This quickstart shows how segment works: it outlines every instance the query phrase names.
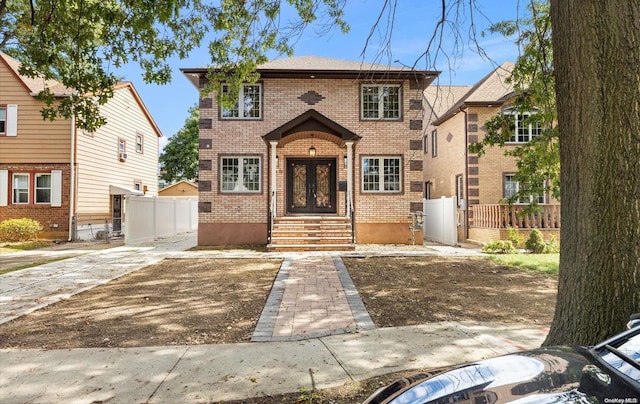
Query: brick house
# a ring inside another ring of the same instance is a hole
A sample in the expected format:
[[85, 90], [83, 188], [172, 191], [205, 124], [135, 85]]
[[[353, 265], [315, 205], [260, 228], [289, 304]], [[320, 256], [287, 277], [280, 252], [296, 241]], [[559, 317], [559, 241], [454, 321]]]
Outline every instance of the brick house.
[[43, 120], [40, 111], [43, 106], [34, 96], [47, 85], [57, 97], [68, 97], [72, 92], [57, 82], [24, 77], [19, 74], [20, 62], [0, 52], [0, 221], [10, 218], [31, 218], [39, 221], [44, 227], [42, 236], [46, 238], [91, 239], [108, 224], [110, 232], [119, 233], [124, 225], [123, 198], [130, 194], [157, 196], [158, 151], [160, 131], [131, 83], [120, 83], [115, 88], [115, 96], [100, 109], [108, 123], [93, 133], [77, 129], [72, 120], [58, 119], [54, 121]]
[[[297, 57], [271, 61], [258, 67], [260, 78], [257, 83], [243, 85], [237, 105], [232, 109], [221, 108], [214, 93], [200, 97], [199, 245], [268, 244], [271, 249], [292, 249], [353, 248], [354, 243], [410, 243], [412, 238], [409, 228], [412, 212], [422, 211], [423, 186], [422, 171], [422, 93], [439, 72], [410, 70], [405, 68], [316, 57]], [[207, 68], [181, 69], [198, 89], [206, 83]], [[420, 241], [422, 234], [413, 235]]]
[[458, 200], [458, 239], [485, 242], [506, 238], [508, 227], [518, 228], [526, 236], [532, 228], [538, 228], [548, 235], [559, 236], [560, 218], [560, 205], [548, 195], [534, 196], [542, 209], [541, 214], [517, 215], [528, 201], [510, 206], [501, 202], [518, 189], [519, 184], [512, 179], [517, 167], [514, 157], [504, 155], [504, 149], [498, 147], [488, 148], [482, 157], [468, 153], [467, 145], [482, 140], [484, 133], [484, 123], [496, 114], [510, 114], [514, 116], [515, 126], [512, 141], [505, 144], [504, 148], [511, 148], [529, 141], [539, 133], [540, 128], [533, 124], [524, 124], [522, 117], [530, 112], [517, 112], [512, 108], [515, 96], [512, 86], [506, 82], [514, 66], [512, 62], [505, 62], [473, 86], [433, 86], [425, 89], [425, 99], [424, 166], [425, 196], [429, 199], [457, 196]]

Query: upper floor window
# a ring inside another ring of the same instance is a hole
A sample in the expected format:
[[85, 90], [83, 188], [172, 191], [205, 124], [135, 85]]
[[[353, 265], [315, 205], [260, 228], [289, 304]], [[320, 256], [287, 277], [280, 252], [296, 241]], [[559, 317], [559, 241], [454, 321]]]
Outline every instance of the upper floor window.
[[6, 104], [4, 105], [0, 105], [0, 136], [17, 136], [17, 132], [18, 124], [17, 120], [18, 110], [18, 104]]
[[[515, 180], [515, 175], [504, 175], [504, 198], [507, 199], [511, 198], [519, 192], [521, 188], [521, 184]], [[546, 198], [544, 192], [542, 195], [530, 195], [524, 199], [520, 198], [515, 201], [515, 203], [531, 203], [535, 202], [539, 204], [546, 204]]]
[[434, 130], [432, 133], [432, 149], [431, 147], [432, 153], [432, 157], [437, 157], [437, 130]]
[[4, 135], [6, 134], [7, 110], [6, 106], [0, 106], [0, 135]]
[[512, 108], [505, 110], [505, 114], [513, 116], [514, 122], [513, 130], [514, 130], [509, 142], [514, 143], [525, 143], [530, 141], [539, 135], [542, 130], [539, 122], [535, 118], [536, 112], [520, 112]]
[[382, 119], [385, 120], [397, 120], [401, 118], [400, 97], [401, 85], [362, 85], [361, 90], [361, 119], [366, 120]]
[[221, 192], [230, 193], [235, 193], [250, 192], [254, 193], [261, 192], [261, 158], [256, 156], [223, 156], [221, 160], [220, 174]]
[[127, 159], [126, 146], [126, 140], [122, 138], [118, 138], [118, 160], [122, 162], [123, 162]]
[[401, 157], [383, 156], [381, 157], [363, 157], [362, 162], [362, 192], [401, 192], [401, 186], [402, 176]]
[[136, 140], [136, 145], [135, 145], [137, 154], [138, 153], [143, 153], [144, 137], [142, 134], [137, 133], [135, 138]]
[[[255, 84], [243, 84], [239, 90], [238, 100], [233, 108], [229, 109], [222, 107], [222, 119], [261, 119], [261, 86], [260, 82]], [[223, 84], [222, 90], [224, 95], [229, 93], [229, 85]]]

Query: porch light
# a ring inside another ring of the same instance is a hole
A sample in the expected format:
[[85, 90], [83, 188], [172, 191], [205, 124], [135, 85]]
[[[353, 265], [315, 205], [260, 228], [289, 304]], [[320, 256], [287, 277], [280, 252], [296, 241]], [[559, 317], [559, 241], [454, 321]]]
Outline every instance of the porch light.
[[344, 168], [347, 168], [348, 164], [348, 160], [347, 156], [344, 156], [343, 159], [343, 164]]
[[315, 157], [316, 155], [316, 148], [313, 146], [312, 145], [309, 149], [309, 156], [311, 157]]

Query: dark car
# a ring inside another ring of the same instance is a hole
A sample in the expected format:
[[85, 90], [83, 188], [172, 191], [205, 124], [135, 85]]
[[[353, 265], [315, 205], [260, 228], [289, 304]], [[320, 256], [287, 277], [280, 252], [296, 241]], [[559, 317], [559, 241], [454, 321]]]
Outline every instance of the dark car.
[[626, 331], [593, 347], [550, 347], [516, 353], [405, 378], [380, 389], [366, 400], [364, 404], [424, 404], [467, 403], [474, 404], [515, 403], [587, 403], [640, 404], [640, 321], [635, 314]]

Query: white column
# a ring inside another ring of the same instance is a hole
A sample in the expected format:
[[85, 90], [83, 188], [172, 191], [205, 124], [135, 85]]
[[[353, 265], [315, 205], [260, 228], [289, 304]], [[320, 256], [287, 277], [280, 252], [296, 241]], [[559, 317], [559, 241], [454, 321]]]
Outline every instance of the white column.
[[[347, 152], [347, 197], [350, 204], [354, 203], [353, 202], [353, 194], [352, 190], [353, 176], [353, 142], [346, 142]], [[347, 218], [351, 218], [351, 212], [352, 206], [348, 204], [348, 209], [346, 213]]]
[[270, 152], [270, 188], [270, 202], [273, 212], [274, 217], [276, 216], [277, 208], [276, 200], [277, 180], [277, 141], [271, 141], [270, 143], [271, 147]]

